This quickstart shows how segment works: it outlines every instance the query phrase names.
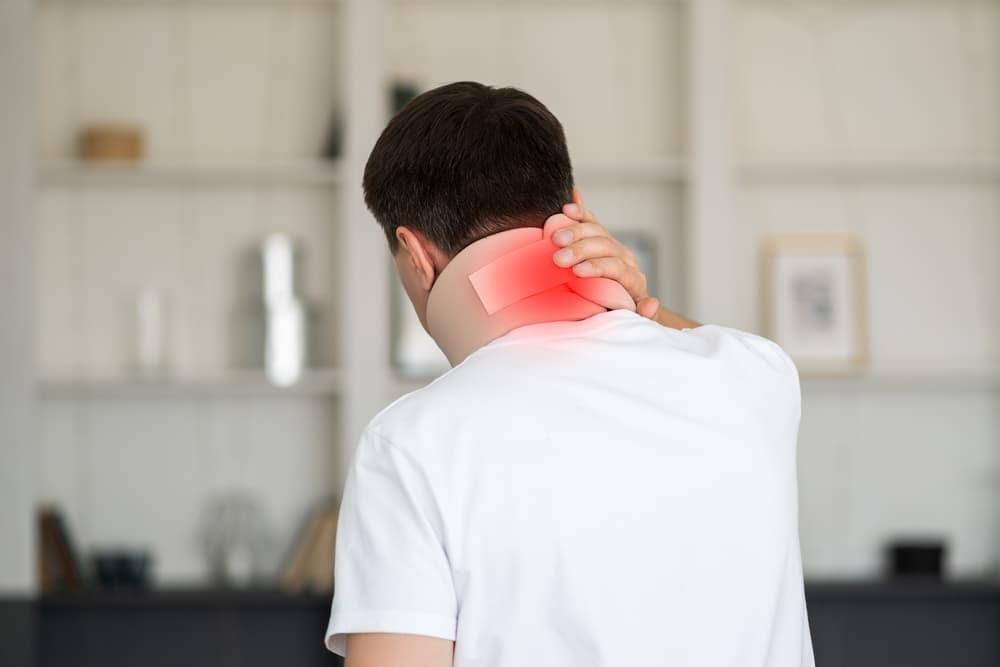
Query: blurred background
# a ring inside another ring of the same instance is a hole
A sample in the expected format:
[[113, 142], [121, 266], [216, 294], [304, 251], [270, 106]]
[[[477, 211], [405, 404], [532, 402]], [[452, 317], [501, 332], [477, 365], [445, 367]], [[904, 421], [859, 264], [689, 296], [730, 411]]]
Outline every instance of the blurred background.
[[583, 197], [609, 229], [638, 250], [660, 300], [691, 318], [762, 333], [778, 340], [799, 362], [803, 400], [799, 455], [800, 533], [817, 660], [819, 665], [1000, 665], [1000, 1], [982, 0], [2, 0], [0, 29], [0, 664], [333, 665], [321, 646], [331, 588], [336, 503], [356, 437], [376, 410], [427, 381], [439, 367], [399, 300], [383, 236], [362, 205], [359, 178], [370, 148], [393, 110], [420, 91], [456, 79], [517, 86], [537, 96], [563, 121]]

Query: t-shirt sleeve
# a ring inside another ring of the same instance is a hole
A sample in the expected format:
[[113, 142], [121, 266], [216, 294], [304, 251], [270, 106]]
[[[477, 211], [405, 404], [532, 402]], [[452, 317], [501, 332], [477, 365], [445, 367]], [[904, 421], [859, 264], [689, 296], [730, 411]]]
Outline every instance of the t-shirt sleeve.
[[327, 648], [344, 656], [347, 635], [353, 633], [394, 633], [422, 635], [454, 640], [456, 635], [457, 600], [450, 567], [442, 537], [442, 519], [425, 475], [410, 454], [369, 429], [362, 437], [349, 473], [341, 506], [336, 543], [335, 572], [335, 591], [326, 638]]

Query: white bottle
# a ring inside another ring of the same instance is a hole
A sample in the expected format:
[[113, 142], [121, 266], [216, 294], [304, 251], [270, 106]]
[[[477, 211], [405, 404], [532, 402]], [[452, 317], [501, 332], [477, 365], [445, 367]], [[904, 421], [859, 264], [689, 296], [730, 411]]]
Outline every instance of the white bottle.
[[295, 245], [287, 234], [275, 233], [266, 237], [261, 246], [263, 269], [263, 294], [265, 322], [265, 371], [269, 381], [278, 386], [291, 386], [300, 379], [306, 364], [307, 335], [306, 309], [303, 301], [295, 294]]

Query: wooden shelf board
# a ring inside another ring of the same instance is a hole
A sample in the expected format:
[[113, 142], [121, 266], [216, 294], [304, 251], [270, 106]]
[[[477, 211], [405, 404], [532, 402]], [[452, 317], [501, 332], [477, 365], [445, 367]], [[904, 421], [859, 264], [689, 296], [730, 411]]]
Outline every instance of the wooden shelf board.
[[235, 371], [225, 376], [214, 378], [194, 378], [151, 380], [124, 378], [86, 379], [43, 379], [37, 385], [37, 394], [44, 399], [184, 399], [210, 397], [271, 397], [334, 396], [342, 392], [340, 370], [329, 368], [309, 370], [298, 383], [290, 387], [277, 387], [268, 382], [261, 370]]
[[337, 161], [303, 160], [299, 161], [246, 163], [192, 163], [147, 161], [134, 164], [93, 164], [76, 161], [64, 161], [42, 162], [36, 177], [37, 184], [43, 186], [236, 186], [256, 185], [328, 186], [340, 184], [342, 177], [342, 169]]
[[902, 185], [1000, 183], [1000, 156], [975, 159], [930, 161], [926, 160], [897, 160], [842, 162], [833, 161], [749, 160], [740, 163], [739, 170], [744, 183], [762, 185], [809, 184], [897, 184]]

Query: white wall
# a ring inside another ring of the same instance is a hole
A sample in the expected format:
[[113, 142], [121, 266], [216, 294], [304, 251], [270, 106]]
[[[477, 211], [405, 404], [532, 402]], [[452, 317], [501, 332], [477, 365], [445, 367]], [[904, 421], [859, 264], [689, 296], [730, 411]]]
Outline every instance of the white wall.
[[[983, 0], [913, 2], [738, 2], [733, 35], [734, 120], [741, 159], [750, 165], [799, 164], [812, 170], [743, 168], [732, 233], [735, 304], [733, 323], [744, 328], [759, 328], [758, 247], [765, 235], [791, 231], [851, 231], [865, 241], [873, 380], [805, 383], [800, 445], [801, 526], [805, 567], [813, 575], [870, 574], [879, 570], [884, 543], [893, 536], [926, 535], [943, 537], [951, 541], [953, 572], [972, 576], [993, 568], [1000, 559], [1000, 339], [1000, 181], [998, 173], [960, 167], [1000, 156], [1000, 4]], [[868, 163], [887, 165], [862, 175], [836, 166]]]
[[564, 125], [575, 162], [676, 156], [683, 151], [682, 103], [678, 98], [682, 68], [681, 50], [682, 4], [669, 2], [506, 3], [412, 2], [398, 3], [389, 18], [388, 63], [390, 76], [417, 83], [424, 89], [456, 80], [471, 79], [494, 85], [515, 85], [541, 98]]
[[995, 570], [1000, 536], [1000, 451], [1000, 414], [996, 382], [992, 391], [953, 387], [944, 389], [902, 381], [886, 390], [868, 386], [833, 391], [819, 383], [805, 383], [799, 454], [802, 557], [811, 576], [873, 575], [880, 571], [885, 542], [890, 536], [943, 537], [951, 543], [950, 568], [955, 575], [974, 576]]
[[30, 71], [23, 65], [31, 58], [30, 3], [26, 0], [7, 0], [0, 4], [0, 96], [4, 101], [0, 108], [0, 301], [3, 311], [0, 321], [0, 537], [0, 593], [28, 593], [34, 588], [34, 534], [33, 515], [36, 483], [32, 355], [33, 292], [32, 285], [33, 244], [31, 233], [32, 194], [31, 189], [32, 150], [30, 141], [31, 115], [31, 90]]

